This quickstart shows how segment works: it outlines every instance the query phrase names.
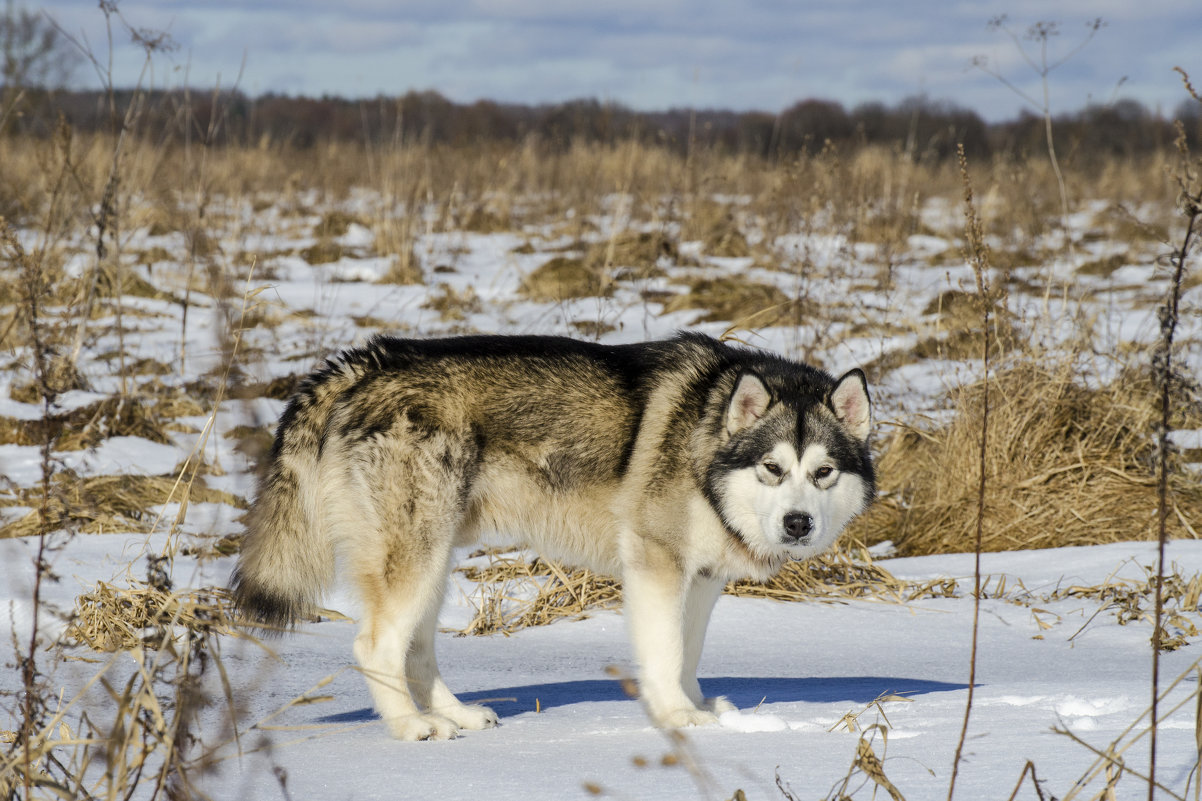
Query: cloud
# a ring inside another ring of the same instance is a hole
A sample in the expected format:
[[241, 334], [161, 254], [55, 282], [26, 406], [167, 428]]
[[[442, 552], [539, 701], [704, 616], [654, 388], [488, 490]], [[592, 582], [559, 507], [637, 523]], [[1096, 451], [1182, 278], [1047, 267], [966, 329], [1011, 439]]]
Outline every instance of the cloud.
[[[360, 21], [328, 16], [303, 20], [287, 19], [269, 31], [260, 29], [263, 34], [259, 41], [274, 53], [303, 55], [309, 53], [318, 53], [325, 56], [340, 57], [349, 56], [360, 57], [367, 53], [387, 54], [399, 48], [419, 45], [423, 40], [422, 29], [416, 24], [405, 21]], [[238, 38], [237, 34], [247, 29], [233, 22], [227, 26], [220, 40], [228, 41]], [[212, 37], [207, 44], [218, 44]]]
[[[831, 98], [849, 105], [874, 98], [888, 103], [919, 93], [960, 103], [994, 119], [1014, 114], [1024, 101], [996, 80], [970, 66], [974, 55], [989, 55], [990, 63], [1025, 91], [1039, 93], [1039, 81], [1009, 37], [985, 26], [998, 9], [991, 0], [850, 0], [837, 4], [798, 3], [794, 0], [661, 0], [596, 0], [587, 4], [549, 0], [321, 0], [208, 0], [203, 5], [176, 0], [122, 0], [122, 12], [133, 25], [168, 28], [183, 47], [167, 64], [178, 79], [184, 66], [196, 86], [218, 74], [235, 75], [244, 53], [249, 57], [245, 89], [359, 96], [432, 88], [463, 102], [485, 97], [502, 101], [543, 103], [593, 96], [645, 109], [684, 105], [777, 111], [805, 97]], [[1181, 88], [1169, 68], [1176, 62], [1202, 77], [1196, 32], [1202, 29], [1202, 3], [1192, 0], [1062, 0], [1053, 11], [1062, 24], [1052, 50], [1071, 49], [1083, 35], [1086, 20], [1101, 15], [1109, 24], [1050, 78], [1056, 104], [1067, 111], [1091, 99], [1107, 99], [1122, 75], [1130, 76], [1124, 88], [1146, 103], [1178, 102]], [[49, 0], [46, 4], [68, 29], [85, 28], [92, 43], [104, 44], [103, 19], [92, 0]], [[1028, 24], [1049, 17], [1046, 0], [1009, 0], [1006, 5], [1020, 42]], [[141, 64], [141, 55], [121, 42], [119, 82], [133, 83]]]

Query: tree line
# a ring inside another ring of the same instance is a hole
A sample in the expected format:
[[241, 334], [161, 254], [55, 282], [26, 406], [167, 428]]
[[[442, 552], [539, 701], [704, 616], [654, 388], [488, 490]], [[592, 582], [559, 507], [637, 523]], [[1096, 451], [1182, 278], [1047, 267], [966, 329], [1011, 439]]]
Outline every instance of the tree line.
[[[504, 104], [486, 100], [460, 105], [433, 91], [369, 99], [268, 94], [252, 98], [240, 92], [154, 91], [27, 91], [21, 95], [19, 113], [8, 115], [7, 133], [49, 135], [62, 119], [80, 132], [116, 130], [133, 118], [136, 134], [224, 145], [282, 144], [302, 149], [329, 142], [420, 143], [457, 146], [533, 141], [544, 147], [567, 147], [575, 143], [612, 143], [633, 140], [659, 144], [683, 153], [699, 147], [771, 158], [787, 158], [833, 146], [840, 152], [871, 145], [897, 149], [920, 161], [953, 158], [959, 143], [973, 159], [1008, 153], [1019, 157], [1044, 152], [1043, 118], [1026, 112], [1008, 121], [987, 123], [974, 111], [943, 101], [912, 97], [892, 105], [872, 101], [848, 109], [835, 100], [805, 99], [778, 113], [680, 109], [641, 112], [617, 104], [585, 99], [549, 105]], [[1132, 158], [1170, 147], [1175, 137], [1174, 122], [1131, 99], [1090, 106], [1054, 117], [1057, 138], [1077, 160]], [[1197, 141], [1202, 123], [1195, 104], [1182, 104], [1176, 116], [1184, 117], [1190, 137]], [[133, 103], [135, 115], [125, 113]]]

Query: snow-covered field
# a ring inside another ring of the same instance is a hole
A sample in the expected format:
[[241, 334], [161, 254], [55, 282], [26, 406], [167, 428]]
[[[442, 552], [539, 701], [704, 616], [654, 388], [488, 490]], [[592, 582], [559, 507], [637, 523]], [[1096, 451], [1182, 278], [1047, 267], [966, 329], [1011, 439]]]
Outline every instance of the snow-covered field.
[[[460, 577], [450, 590], [437, 648], [447, 681], [464, 699], [488, 702], [501, 714], [502, 726], [446, 743], [394, 743], [372, 711], [366, 684], [350, 667], [353, 623], [335, 620], [309, 624], [267, 647], [229, 637], [222, 645], [222, 661], [240, 713], [241, 740], [221, 746], [199, 789], [216, 799], [571, 798], [730, 798], [738, 788], [754, 799], [887, 796], [867, 775], [862, 738], [882, 761], [884, 777], [909, 800], [945, 798], [968, 692], [973, 603], [971, 554], [888, 559], [876, 563], [904, 581], [957, 580], [954, 592], [907, 602], [789, 603], [725, 596], [717, 606], [700, 669], [704, 691], [728, 696], [742, 711], [676, 738], [654, 729], [615, 677], [634, 673], [620, 612], [598, 610], [585, 619], [487, 637], [454, 636], [471, 619], [476, 585]], [[754, 266], [751, 259], [708, 257], [697, 243], [681, 243], [683, 265], [661, 260], [660, 270], [617, 282], [611, 295], [544, 303], [522, 294], [522, 279], [568, 243], [548, 226], [513, 234], [430, 233], [416, 242], [426, 284], [379, 284], [391, 261], [372, 252], [372, 231], [354, 223], [338, 238], [344, 255], [330, 264], [310, 264], [297, 253], [317, 241], [308, 233], [318, 220], [232, 205], [220, 238], [227, 260], [256, 265], [242, 291], [254, 320], [237, 346], [243, 385], [304, 373], [325, 354], [382, 330], [425, 336], [466, 331], [563, 334], [595, 329], [606, 343], [660, 337], [684, 327], [721, 335], [729, 321], [698, 323], [696, 309], [662, 313], [664, 299], [682, 292], [685, 278], [735, 276], [768, 284], [831, 310], [819, 325], [767, 327], [739, 334], [747, 342], [841, 370], [911, 348], [921, 336], [940, 336], [939, 316], [923, 310], [948, 290], [973, 291], [972, 271], [957, 254], [955, 210], [929, 209], [944, 236], [917, 235], [882, 286], [873, 247], [830, 235], [799, 234], [774, 243], [784, 259], [805, 260], [816, 271], [806, 275]], [[957, 785], [957, 798], [1009, 798], [1030, 760], [1046, 794], [1093, 798], [1107, 785], [1096, 752], [1122, 755], [1115, 798], [1145, 797], [1148, 760], [1145, 711], [1151, 698], [1150, 600], [1128, 621], [1119, 602], [1056, 591], [1144, 581], [1157, 556], [1153, 543], [1135, 543], [985, 555], [983, 569], [997, 588], [981, 605], [976, 693]], [[51, 609], [70, 609], [76, 596], [102, 582], [145, 576], [145, 554], [171, 553], [174, 588], [223, 586], [233, 562], [208, 548], [223, 535], [239, 533], [239, 509], [223, 503], [192, 503], [175, 529], [178, 505], [168, 505], [155, 531], [76, 534], [49, 556], [58, 581], [44, 585], [43, 636], [49, 641], [64, 628]], [[1012, 294], [1017, 319], [1042, 322], [1041, 337], [1090, 328], [1099, 354], [1153, 342], [1167, 278], [1151, 250], [1104, 276], [1077, 272], [1068, 256], [1015, 270], [1015, 282], [1057, 290]], [[254, 467], [231, 434], [270, 425], [284, 406], [278, 398], [225, 399], [216, 411], [180, 416], [167, 444], [127, 435], [107, 438], [93, 449], [58, 452], [55, 469], [80, 475], [171, 475], [200, 444], [207, 487], [250, 498]], [[217, 334], [244, 306], [237, 293], [222, 304], [197, 291], [185, 327], [178, 300], [125, 297], [125, 358], [175, 367], [153, 379], [182, 386], [196, 378], [218, 384], [226, 357]], [[1178, 624], [1189, 644], [1161, 656], [1162, 691], [1157, 774], [1163, 798], [1184, 797], [1198, 756], [1198, 637]], [[879, 420], [946, 416], [948, 388], [979, 377], [979, 362], [930, 358], [883, 369], [873, 390]], [[23, 649], [29, 634], [35, 538], [0, 539], [0, 639]], [[134, 269], [174, 299], [185, 293], [184, 236], [142, 230], [123, 243]], [[109, 318], [100, 318], [80, 366], [91, 387], [60, 396], [56, 413], [91, 405], [120, 391], [111, 356], [120, 343]], [[1202, 376], [1202, 284], [1194, 282], [1183, 297], [1180, 339], [1186, 375]], [[70, 700], [103, 664], [103, 655], [61, 661], [46, 651], [39, 658], [53, 693]], [[37, 445], [0, 444], [0, 469], [15, 493], [40, 481], [43, 461]], [[1166, 557], [1185, 582], [1202, 573], [1202, 541], [1176, 541]], [[228, 709], [219, 701], [204, 712], [197, 730], [209, 748], [223, 742]], [[41, 408], [0, 394], [0, 417], [38, 420]], [[21, 675], [10, 669], [0, 679], [5, 711], [16, 714]], [[80, 708], [102, 721], [106, 698], [93, 686]], [[1079, 263], [1109, 255], [1105, 242], [1091, 242], [1072, 256]], [[340, 589], [327, 606], [354, 617], [356, 601]], [[108, 671], [119, 680], [134, 662], [120, 653]], [[168, 256], [135, 268], [135, 255], [158, 249]], [[354, 194], [345, 208], [363, 213], [373, 198]], [[1202, 626], [1195, 592], [1183, 622]], [[1196, 431], [1176, 433], [1181, 448], [1198, 448]], [[2, 521], [18, 520], [29, 509], [9, 504]], [[1037, 798], [1028, 775], [1015, 798]], [[88, 269], [83, 245], [68, 269]], [[273, 714], [306, 692], [314, 699]], [[447, 313], [430, 300], [458, 299]], [[604, 218], [600, 238], [617, 223]]]

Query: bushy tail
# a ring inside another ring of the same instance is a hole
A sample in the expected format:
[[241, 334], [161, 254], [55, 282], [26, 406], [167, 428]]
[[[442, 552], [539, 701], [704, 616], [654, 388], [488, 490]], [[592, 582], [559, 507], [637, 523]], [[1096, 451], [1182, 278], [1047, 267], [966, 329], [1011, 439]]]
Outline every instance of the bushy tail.
[[282, 630], [317, 611], [323, 592], [333, 579], [334, 547], [321, 517], [320, 440], [329, 406], [311, 384], [293, 399], [282, 420], [258, 494], [246, 519], [247, 529], [231, 583], [234, 602], [244, 617], [267, 630]]

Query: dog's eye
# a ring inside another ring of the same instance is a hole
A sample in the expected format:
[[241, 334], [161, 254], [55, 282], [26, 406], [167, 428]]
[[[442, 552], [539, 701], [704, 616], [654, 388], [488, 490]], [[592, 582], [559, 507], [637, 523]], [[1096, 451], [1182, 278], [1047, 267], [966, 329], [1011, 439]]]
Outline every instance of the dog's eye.
[[815, 479], [821, 480], [829, 477], [834, 472], [834, 468], [828, 465], [823, 465], [815, 471]]
[[779, 477], [783, 474], [783, 470], [779, 464], [769, 461], [763, 463], [764, 469], [771, 475], [775, 477]]

